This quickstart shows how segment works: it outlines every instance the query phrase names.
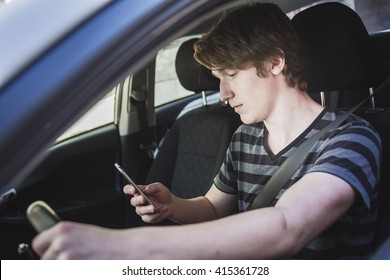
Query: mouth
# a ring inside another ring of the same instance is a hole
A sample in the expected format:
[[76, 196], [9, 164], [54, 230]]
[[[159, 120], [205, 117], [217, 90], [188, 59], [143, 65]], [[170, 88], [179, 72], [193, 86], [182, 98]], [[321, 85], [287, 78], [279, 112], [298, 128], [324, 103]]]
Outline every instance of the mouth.
[[241, 104], [237, 105], [230, 106], [235, 110], [235, 111], [243, 105]]

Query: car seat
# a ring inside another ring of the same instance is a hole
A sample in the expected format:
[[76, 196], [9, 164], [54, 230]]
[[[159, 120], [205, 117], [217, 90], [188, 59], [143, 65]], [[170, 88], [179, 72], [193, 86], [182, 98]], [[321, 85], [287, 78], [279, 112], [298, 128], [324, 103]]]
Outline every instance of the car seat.
[[[178, 118], [167, 133], [156, 157], [153, 162], [145, 183], [160, 182], [169, 187], [172, 193], [182, 198], [187, 198], [204, 195], [211, 186], [214, 178], [222, 163], [228, 146], [234, 132], [240, 124], [239, 116], [229, 107], [220, 102], [209, 106], [204, 106], [193, 110]], [[212, 76], [210, 71], [197, 63], [193, 57], [194, 52], [193, 45], [197, 39], [190, 39], [179, 47], [176, 59], [176, 70], [179, 80], [183, 87], [198, 94], [204, 91], [219, 90], [219, 80]]]
[[[338, 91], [342, 94], [350, 94], [349, 98], [355, 98], [354, 106], [361, 101], [360, 94], [354, 95], [355, 92], [365, 88], [367, 94], [371, 94], [369, 88], [377, 88], [375, 95], [389, 94], [389, 83], [384, 74], [373, 47], [371, 39], [360, 18], [353, 10], [342, 4], [333, 2], [314, 6], [297, 14], [292, 20], [300, 38], [302, 50], [307, 59], [308, 69], [308, 86], [309, 92], [329, 92]], [[390, 137], [389, 132], [390, 114], [388, 109], [380, 108], [372, 108], [369, 103], [367, 108], [362, 108], [355, 113], [367, 119], [376, 129], [381, 136], [383, 149], [382, 157], [381, 174], [379, 189], [379, 213], [374, 246], [374, 250], [390, 233], [390, 200], [389, 151]]]

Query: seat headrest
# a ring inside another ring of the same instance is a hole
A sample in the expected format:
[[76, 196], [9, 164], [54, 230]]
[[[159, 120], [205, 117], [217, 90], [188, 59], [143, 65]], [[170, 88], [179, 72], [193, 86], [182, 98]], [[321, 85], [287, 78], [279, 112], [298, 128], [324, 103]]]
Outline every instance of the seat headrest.
[[358, 15], [351, 8], [339, 3], [333, 2], [331, 3], [326, 3], [311, 7], [295, 15], [292, 21], [296, 29], [301, 42], [301, 48], [304, 56], [306, 57], [308, 70], [308, 91], [311, 92], [354, 89], [358, 89], [374, 87], [380, 84], [384, 79], [383, 73], [373, 48], [370, 37], [363, 23]]
[[193, 45], [198, 39], [194, 38], [184, 42], [179, 48], [176, 57], [175, 65], [178, 78], [181, 84], [185, 89], [196, 92], [207, 91], [219, 91], [219, 80], [211, 74], [211, 71], [206, 68], [198, 63], [193, 57], [194, 53]]

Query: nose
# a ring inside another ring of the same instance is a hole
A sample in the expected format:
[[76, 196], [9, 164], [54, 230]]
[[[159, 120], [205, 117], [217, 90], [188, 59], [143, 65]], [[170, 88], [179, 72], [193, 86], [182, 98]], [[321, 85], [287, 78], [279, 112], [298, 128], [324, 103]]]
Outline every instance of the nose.
[[220, 100], [226, 102], [227, 102], [234, 96], [233, 92], [229, 86], [228, 83], [222, 80], [220, 80]]

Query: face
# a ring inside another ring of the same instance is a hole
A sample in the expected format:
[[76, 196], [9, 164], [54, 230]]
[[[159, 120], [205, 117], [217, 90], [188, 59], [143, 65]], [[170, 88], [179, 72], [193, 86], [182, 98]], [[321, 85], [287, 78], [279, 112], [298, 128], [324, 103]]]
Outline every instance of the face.
[[252, 66], [243, 70], [235, 69], [229, 69], [221, 71], [213, 71], [213, 75], [220, 79], [220, 98], [224, 101], [228, 101], [229, 105], [239, 114], [242, 122], [246, 124], [253, 124], [265, 120], [271, 112], [274, 105], [274, 89], [273, 75], [267, 75], [267, 77], [259, 77], [256, 68]]

